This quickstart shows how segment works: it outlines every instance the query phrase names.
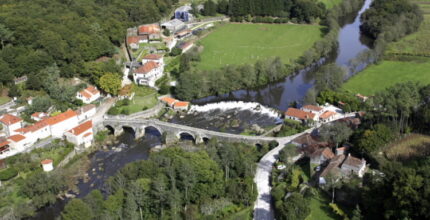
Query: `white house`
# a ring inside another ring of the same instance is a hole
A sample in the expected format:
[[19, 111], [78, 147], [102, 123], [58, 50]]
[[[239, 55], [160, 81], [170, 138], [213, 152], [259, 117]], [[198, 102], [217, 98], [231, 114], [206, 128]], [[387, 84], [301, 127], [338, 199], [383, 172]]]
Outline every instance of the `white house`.
[[84, 146], [85, 148], [90, 147], [93, 140], [94, 139], [93, 134], [93, 129], [92, 120], [89, 120], [73, 128], [65, 133], [66, 139], [77, 146]]
[[15, 151], [22, 151], [24, 150], [32, 144], [31, 141], [24, 136], [20, 134], [16, 134], [9, 137], [8, 140], [10, 143], [10, 147]]
[[189, 107], [189, 102], [179, 101], [177, 102], [175, 102], [173, 106], [173, 109], [177, 111], [187, 111]]
[[47, 138], [47, 137], [51, 136], [51, 131], [48, 124], [43, 120], [32, 125], [26, 126], [26, 127], [15, 130], [15, 132], [19, 133], [21, 135], [25, 136], [28, 142], [33, 144], [34, 143], [41, 139]]
[[45, 120], [45, 121], [50, 127], [51, 135], [56, 138], [60, 138], [63, 136], [64, 132], [78, 125], [79, 123], [78, 116], [77, 118], [77, 113], [74, 111], [69, 109], [69, 110], [56, 116], [51, 117]]
[[153, 62], [157, 63], [159, 65], [163, 66], [164, 64], [164, 62], [163, 55], [159, 54], [149, 54], [145, 56], [144, 56], [142, 60], [142, 64], [145, 64], [152, 61]]
[[3, 131], [6, 133], [6, 136], [11, 136], [15, 134], [17, 134], [18, 133], [14, 131], [23, 127], [22, 126], [23, 120], [20, 118], [16, 116], [9, 114], [5, 114], [0, 118], [0, 122], [3, 127]]
[[324, 109], [318, 106], [312, 105], [306, 105], [302, 107], [301, 110], [303, 110], [303, 111], [312, 113], [318, 116], [323, 113], [323, 111]]
[[164, 97], [160, 98], [160, 101], [164, 103], [168, 106], [173, 108], [175, 103], [179, 101], [175, 99], [167, 96]]
[[317, 116], [313, 113], [304, 111], [299, 109], [293, 108], [288, 108], [288, 109], [285, 113], [285, 118], [288, 119], [300, 121], [315, 120], [317, 119]]
[[174, 33], [181, 30], [185, 28], [186, 26], [184, 22], [178, 19], [174, 19], [167, 22], [161, 24], [161, 27], [164, 29], [170, 30], [169, 31]]
[[86, 105], [78, 109], [76, 112], [77, 113], [79, 122], [81, 122], [87, 120], [96, 114], [96, 105], [92, 104], [88, 104], [90, 105]]
[[39, 121], [43, 120], [43, 119], [48, 117], [48, 114], [43, 112], [36, 112], [32, 114], [31, 117], [32, 120]]
[[140, 45], [140, 43], [148, 43], [148, 41], [147, 37], [141, 36], [128, 36], [127, 39], [127, 43], [131, 49], [135, 50], [139, 49]]
[[352, 174], [354, 174], [361, 178], [363, 177], [366, 169], [366, 162], [364, 159], [360, 159], [352, 156], [349, 154], [343, 163], [341, 167], [341, 171], [343, 175], [344, 176], [348, 176]]
[[42, 167], [45, 172], [49, 172], [53, 170], [54, 169], [53, 164], [53, 160], [49, 159], [46, 159], [42, 161], [41, 162]]
[[326, 111], [320, 115], [319, 118], [321, 122], [326, 122], [333, 121], [336, 117], [337, 113], [332, 111]]
[[100, 92], [96, 87], [92, 86], [88, 86], [88, 87], [78, 92], [77, 93], [76, 98], [82, 100], [84, 104], [85, 103], [88, 104], [100, 98]]
[[0, 138], [0, 155], [9, 151], [10, 151], [10, 141], [9, 141], [4, 138]]
[[136, 84], [143, 85], [147, 85], [153, 87], [155, 86], [155, 81], [162, 77], [164, 69], [163, 65], [160, 65], [153, 61], [149, 61], [144, 64], [136, 70], [135, 70], [133, 74], [133, 78]]

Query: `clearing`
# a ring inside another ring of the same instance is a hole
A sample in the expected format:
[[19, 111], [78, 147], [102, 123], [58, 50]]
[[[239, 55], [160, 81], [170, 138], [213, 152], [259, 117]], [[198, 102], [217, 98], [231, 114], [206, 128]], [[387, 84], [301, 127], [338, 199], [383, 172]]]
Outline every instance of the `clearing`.
[[406, 161], [407, 160], [420, 157], [427, 156], [430, 154], [430, 136], [421, 135], [417, 134], [412, 134], [398, 141], [387, 147], [384, 151], [386, 157], [390, 160]]
[[325, 4], [328, 9], [329, 9], [341, 3], [343, 1], [341, 0], [320, 0], [318, 1], [324, 3], [324, 6]]
[[200, 42], [204, 49], [201, 55], [201, 61], [197, 65], [198, 68], [207, 70], [217, 68], [228, 65], [237, 64], [254, 63], [258, 60], [265, 59], [271, 57], [280, 57], [283, 62], [287, 63], [298, 58], [317, 41], [323, 37], [322, 31], [322, 27], [317, 25], [298, 25], [276, 24], [241, 24], [231, 23], [217, 27], [213, 32], [203, 39]]
[[11, 99], [8, 97], [0, 96], [0, 105], [2, 105], [8, 103]]
[[350, 79], [343, 85], [343, 89], [347, 90], [353, 93], [360, 93], [366, 95], [374, 95], [379, 91], [381, 91], [400, 82], [413, 81], [422, 83], [423, 85], [430, 84], [430, 59], [427, 59], [427, 62], [413, 62], [391, 61], [383, 61], [379, 64], [370, 66]]

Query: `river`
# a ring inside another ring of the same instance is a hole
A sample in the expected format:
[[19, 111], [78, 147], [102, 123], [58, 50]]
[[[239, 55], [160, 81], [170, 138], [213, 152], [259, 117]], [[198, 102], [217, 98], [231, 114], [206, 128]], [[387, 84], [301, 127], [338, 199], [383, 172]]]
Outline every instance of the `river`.
[[[286, 78], [282, 82], [273, 83], [258, 89], [245, 89], [218, 96], [212, 96], [192, 101], [200, 106], [190, 114], [178, 115], [169, 120], [173, 122], [213, 130], [235, 133], [240, 133], [251, 125], [256, 124], [262, 127], [267, 127], [279, 123], [279, 113], [274, 112], [265, 106], [281, 111], [285, 111], [292, 101], [301, 102], [309, 89], [313, 87], [314, 81], [313, 74], [316, 69], [307, 69]], [[82, 180], [78, 183], [79, 193], [75, 194], [77, 198], [82, 198], [95, 188], [103, 192], [107, 191], [105, 181], [120, 169], [130, 162], [147, 159], [151, 148], [160, 144], [160, 134], [155, 130], [148, 130], [143, 138], [136, 141], [131, 132], [126, 132], [118, 139], [119, 143], [104, 150], [100, 150], [90, 155], [91, 164], [86, 181]], [[339, 46], [337, 52], [327, 59], [327, 62], [334, 62], [340, 66], [349, 67], [349, 61], [371, 46], [370, 41], [360, 33], [360, 15], [371, 5], [371, 0], [366, 0], [360, 12], [345, 17], [339, 35]], [[58, 202], [39, 211], [36, 217], [30, 218], [36, 220], [51, 220], [59, 216], [67, 201], [59, 200]], [[238, 119], [238, 123], [231, 124], [234, 119]]]

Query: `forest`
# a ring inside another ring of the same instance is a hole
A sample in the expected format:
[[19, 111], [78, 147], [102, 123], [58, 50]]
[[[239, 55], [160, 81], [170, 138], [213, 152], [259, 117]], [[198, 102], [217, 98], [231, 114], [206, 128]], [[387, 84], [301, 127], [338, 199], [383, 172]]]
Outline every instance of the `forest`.
[[[39, 72], [49, 66], [55, 64], [60, 68], [60, 77], [68, 77], [92, 74], [92, 72], [88, 73], [89, 66], [94, 66], [88, 61], [93, 61], [102, 56], [111, 56], [117, 53], [117, 48], [122, 44], [127, 28], [140, 24], [158, 21], [164, 15], [170, 12], [172, 6], [178, 0], [63, 0], [36, 0], [32, 1], [16, 0], [2, 0], [0, 6], [0, 38], [1, 42], [0, 49], [0, 81], [4, 84], [10, 84], [14, 77], [19, 77], [24, 75], [40, 77]], [[108, 71], [116, 71], [111, 69]]]
[[256, 167], [255, 163], [268, 151], [268, 145], [260, 148], [240, 143], [227, 143], [219, 142], [213, 139], [206, 145], [200, 145], [187, 150], [180, 147], [170, 147], [160, 152], [151, 154], [148, 160], [131, 163], [119, 171], [115, 176], [110, 178], [108, 182], [108, 194], [106, 200], [98, 189], [93, 191], [83, 199], [73, 199], [65, 208], [62, 214], [62, 219], [66, 220], [83, 219], [104, 219], [108, 216], [112, 219], [221, 219], [251, 206], [255, 200], [257, 193], [253, 178]]

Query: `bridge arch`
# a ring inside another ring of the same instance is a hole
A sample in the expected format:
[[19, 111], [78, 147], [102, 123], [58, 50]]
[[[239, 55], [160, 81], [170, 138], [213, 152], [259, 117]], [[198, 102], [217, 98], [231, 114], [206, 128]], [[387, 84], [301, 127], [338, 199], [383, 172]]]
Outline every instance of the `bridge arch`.
[[146, 131], [144, 132], [147, 133], [152, 134], [156, 136], [160, 136], [161, 137], [163, 133], [163, 130], [162, 129], [158, 127], [153, 125], [148, 125], [150, 126], [146, 126], [142, 128]]
[[179, 140], [189, 140], [194, 142], [195, 144], [197, 140], [197, 139], [196, 135], [191, 133], [192, 132], [183, 131], [181, 131], [176, 134], [178, 135], [176, 135]]
[[129, 132], [135, 136], [136, 136], [136, 133], [137, 129], [132, 126], [127, 125], [123, 125], [122, 128], [124, 132]]
[[105, 127], [108, 131], [108, 134], [113, 135], [115, 134], [115, 128], [113, 126], [109, 125], [105, 125]]

